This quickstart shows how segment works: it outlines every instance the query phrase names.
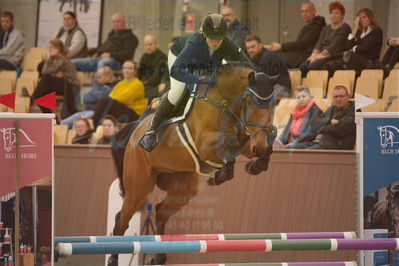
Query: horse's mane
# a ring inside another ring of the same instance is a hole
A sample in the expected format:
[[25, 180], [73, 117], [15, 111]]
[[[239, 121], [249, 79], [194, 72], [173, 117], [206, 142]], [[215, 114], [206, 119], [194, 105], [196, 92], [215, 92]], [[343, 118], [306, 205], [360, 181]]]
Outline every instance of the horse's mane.
[[241, 71], [244, 68], [248, 68], [254, 71], [255, 70], [249, 63], [245, 62], [240, 62], [235, 61], [231, 62], [226, 63], [228, 64], [221, 65], [218, 69], [217, 75], [219, 76], [230, 75], [233, 73], [231, 72], [235, 72], [239, 70]]

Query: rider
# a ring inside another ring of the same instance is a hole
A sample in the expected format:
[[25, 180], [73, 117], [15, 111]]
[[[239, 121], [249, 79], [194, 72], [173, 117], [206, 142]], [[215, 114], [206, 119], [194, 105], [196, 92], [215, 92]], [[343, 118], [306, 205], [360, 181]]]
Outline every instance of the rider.
[[[197, 32], [180, 37], [174, 43], [169, 51], [168, 60], [170, 71], [171, 88], [167, 95], [162, 97], [148, 128], [139, 143], [145, 150], [151, 151], [157, 143], [157, 130], [160, 124], [168, 117], [175, 106], [177, 105], [184, 94], [186, 83], [191, 84], [208, 84], [210, 87], [216, 85], [216, 79], [215, 74], [217, 69], [222, 63], [223, 59], [227, 58], [230, 60], [241, 61], [245, 61], [252, 64], [250, 60], [237, 44], [227, 37], [227, 26], [225, 21], [221, 15], [217, 14], [210, 14], [204, 20], [202, 26], [202, 31]], [[213, 74], [209, 77], [205, 77], [204, 74]]]

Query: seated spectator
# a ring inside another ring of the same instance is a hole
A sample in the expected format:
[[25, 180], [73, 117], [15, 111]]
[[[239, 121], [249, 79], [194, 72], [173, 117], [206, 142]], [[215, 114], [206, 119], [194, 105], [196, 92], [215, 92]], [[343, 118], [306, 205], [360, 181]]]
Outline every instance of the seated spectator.
[[295, 148], [299, 138], [303, 138], [313, 120], [323, 113], [321, 110], [315, 103], [310, 95], [309, 88], [302, 86], [300, 86], [295, 89], [295, 96], [297, 103], [296, 107], [292, 112], [289, 120], [281, 136], [276, 140], [275, 145], [278, 148]]
[[272, 51], [281, 53], [288, 64], [290, 68], [296, 68], [310, 56], [320, 36], [321, 31], [326, 25], [324, 17], [316, 15], [316, 9], [314, 3], [310, 2], [303, 2], [301, 6], [301, 12], [302, 18], [306, 23], [299, 32], [296, 40], [291, 42], [282, 43], [272, 42], [270, 50]]
[[391, 37], [388, 41], [389, 48], [388, 49], [385, 53], [382, 60], [382, 64], [384, 69], [384, 77], [387, 77], [390, 71], [395, 65], [395, 64], [399, 62], [399, 37]]
[[0, 36], [0, 70], [16, 70], [17, 65], [20, 63], [23, 57], [25, 49], [25, 38], [23, 33], [17, 28], [13, 24], [14, 15], [8, 11], [4, 11], [1, 15], [1, 24], [2, 32]]
[[[34, 100], [50, 93], [56, 92], [56, 95], [60, 95], [64, 96], [63, 106], [61, 112], [61, 118], [64, 118], [76, 112], [77, 110], [77, 102], [80, 102], [79, 94], [80, 90], [80, 84], [75, 70], [69, 59], [65, 58], [68, 52], [68, 48], [58, 39], [54, 39], [49, 42], [48, 49], [50, 57], [43, 65], [42, 76], [37, 87], [32, 96], [32, 100]], [[43, 113], [51, 113], [52, 111], [44, 107], [40, 106]]]
[[51, 251], [50, 247], [45, 246], [41, 246], [39, 250], [39, 252], [40, 264], [34, 265], [37, 266], [48, 266], [52, 265], [51, 260]]
[[164, 93], [168, 82], [168, 74], [167, 57], [158, 47], [157, 41], [154, 36], [150, 35], [146, 35], [144, 38], [144, 53], [140, 60], [137, 76], [143, 84], [145, 88], [145, 95], [150, 103], [153, 98], [160, 97]]
[[329, 8], [331, 24], [323, 28], [318, 41], [311, 55], [305, 62], [300, 65], [301, 72], [304, 78], [309, 70], [321, 70], [324, 64], [331, 60], [331, 56], [337, 55], [342, 52], [345, 51], [347, 38], [351, 30], [350, 26], [343, 21], [345, 13], [345, 9], [343, 5], [338, 1], [329, 4]]
[[349, 34], [347, 42], [347, 49], [352, 49], [352, 51], [343, 52], [343, 55], [339, 55], [334, 59], [324, 65], [323, 68], [328, 70], [331, 77], [334, 71], [340, 69], [351, 69], [356, 70], [359, 75], [360, 75], [361, 70], [375, 68], [377, 60], [379, 59], [382, 44], [383, 32], [375, 20], [372, 10], [368, 8], [363, 8], [358, 11], [354, 24], [353, 31]]
[[246, 36], [250, 33], [249, 29], [235, 18], [234, 10], [230, 7], [224, 6], [221, 10], [220, 14], [221, 14], [226, 22], [228, 31], [227, 36], [231, 39], [239, 46], [244, 50], [245, 50], [245, 40]]
[[72, 144], [95, 144], [97, 141], [93, 135], [92, 136], [93, 131], [90, 124], [89, 120], [86, 118], [80, 118], [76, 121], [75, 126], [75, 130], [76, 134], [74, 138], [72, 140]]
[[125, 17], [121, 13], [117, 13], [112, 16], [112, 30], [103, 44], [99, 47], [90, 51], [89, 50], [89, 55], [97, 54], [97, 56], [93, 58], [83, 58], [73, 59], [72, 62], [75, 66], [77, 71], [93, 72], [102, 67], [107, 65], [108, 66], [115, 70], [120, 70], [123, 62], [127, 60], [131, 60], [134, 56], [135, 51], [138, 45], [138, 39], [133, 33], [131, 29], [127, 29], [126, 26]]
[[117, 127], [117, 123], [115, 118], [114, 117], [110, 115], [106, 115], [103, 119], [102, 124], [102, 128], [103, 134], [102, 138], [98, 140], [97, 144], [107, 145], [111, 144], [111, 137], [115, 134]]
[[315, 119], [305, 136], [298, 139], [297, 148], [322, 149], [349, 150], [353, 150], [356, 140], [355, 108], [354, 102], [350, 100], [349, 94], [347, 88], [339, 85], [334, 88], [333, 97], [333, 105], [329, 107], [321, 117]]
[[111, 92], [116, 83], [116, 79], [112, 69], [107, 66], [98, 69], [95, 77], [93, 80], [93, 85], [91, 89], [85, 94], [83, 98], [83, 102], [86, 110], [95, 110], [95, 107], [98, 101], [107, 98], [109, 93]]
[[118, 122], [127, 122], [137, 120], [147, 106], [147, 100], [144, 95], [144, 87], [141, 81], [135, 76], [136, 70], [136, 63], [129, 60], [123, 64], [123, 80], [117, 83], [109, 95], [107, 99], [98, 101], [93, 118], [94, 125], [97, 126], [99, 122], [105, 115], [109, 114], [114, 116]]
[[267, 74], [271, 76], [279, 75], [275, 89], [277, 92], [277, 96], [284, 97], [290, 96], [291, 92], [291, 83], [288, 71], [288, 67], [280, 55], [267, 49], [263, 47], [261, 40], [257, 35], [247, 35], [245, 44], [247, 52], [250, 58], [257, 68], [256, 70]]
[[68, 48], [69, 52], [68, 53], [68, 58], [76, 58], [85, 57], [88, 51], [87, 44], [87, 38], [83, 30], [79, 27], [75, 13], [71, 11], [66, 11], [63, 16], [63, 25], [60, 29], [56, 36], [56, 38], [60, 39]]

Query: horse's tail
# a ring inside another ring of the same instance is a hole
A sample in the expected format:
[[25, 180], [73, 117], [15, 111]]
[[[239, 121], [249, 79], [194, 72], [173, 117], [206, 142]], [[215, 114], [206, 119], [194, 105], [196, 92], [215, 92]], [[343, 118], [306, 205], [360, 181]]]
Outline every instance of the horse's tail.
[[138, 125], [140, 121], [135, 121], [127, 124], [120, 129], [114, 136], [111, 144], [111, 148], [112, 156], [120, 183], [120, 194], [123, 198], [125, 195], [125, 190], [123, 182], [123, 165], [125, 150], [131, 135]]

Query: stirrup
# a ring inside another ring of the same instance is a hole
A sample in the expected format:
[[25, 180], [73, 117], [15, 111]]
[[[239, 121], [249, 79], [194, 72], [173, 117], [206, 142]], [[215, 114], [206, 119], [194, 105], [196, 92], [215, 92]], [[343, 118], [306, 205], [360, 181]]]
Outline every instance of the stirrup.
[[144, 133], [144, 134], [139, 141], [139, 145], [143, 148], [148, 152], [151, 152], [158, 142], [158, 135], [155, 129], [150, 131]]

